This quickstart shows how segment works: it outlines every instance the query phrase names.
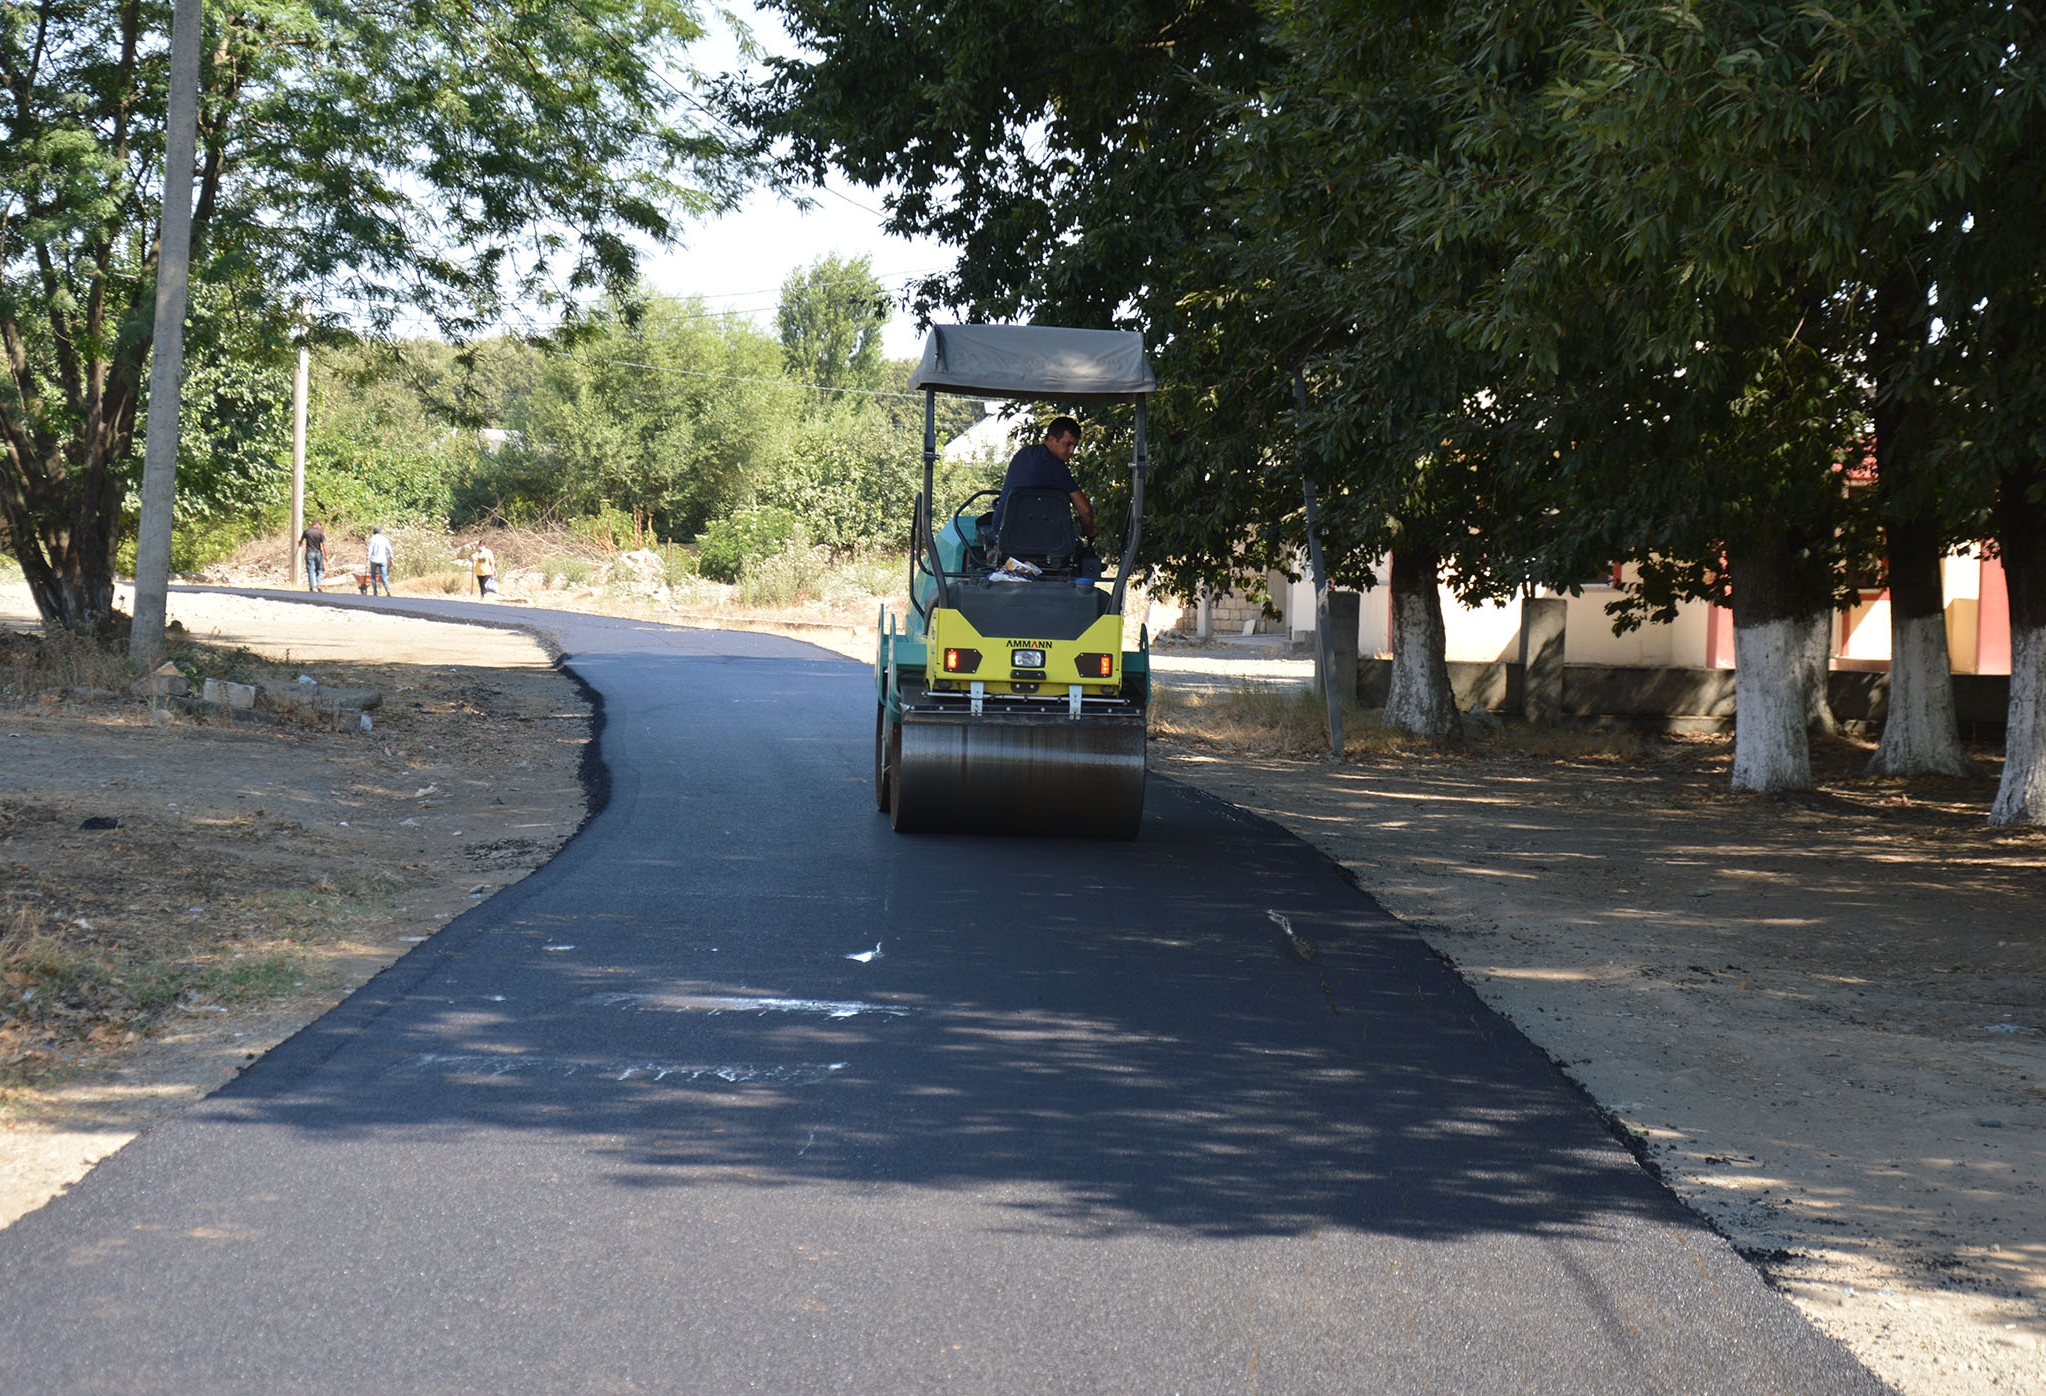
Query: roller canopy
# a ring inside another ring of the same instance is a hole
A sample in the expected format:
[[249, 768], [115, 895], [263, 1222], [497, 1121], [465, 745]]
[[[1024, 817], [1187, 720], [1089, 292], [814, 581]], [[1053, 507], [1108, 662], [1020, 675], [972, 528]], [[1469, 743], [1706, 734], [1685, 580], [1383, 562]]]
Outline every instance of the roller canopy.
[[1156, 391], [1156, 380], [1145, 358], [1141, 334], [1041, 326], [975, 325], [934, 326], [925, 343], [922, 360], [909, 386], [960, 395], [1084, 402], [1124, 400]]

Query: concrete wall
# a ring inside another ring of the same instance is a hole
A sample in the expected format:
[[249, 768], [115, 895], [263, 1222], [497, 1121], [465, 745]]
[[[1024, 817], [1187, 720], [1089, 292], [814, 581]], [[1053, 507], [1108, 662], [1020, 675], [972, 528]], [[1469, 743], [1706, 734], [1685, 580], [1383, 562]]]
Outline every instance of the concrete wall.
[[[1612, 724], [1671, 731], [1731, 730], [1736, 711], [1734, 671], [1716, 668], [1573, 665], [1563, 668], [1562, 719], [1572, 725]], [[1481, 707], [1496, 714], [1517, 715], [1522, 709], [1523, 670], [1518, 662], [1451, 662], [1447, 668], [1459, 708]], [[2006, 725], [2009, 679], [2000, 675], [1954, 675], [1957, 712], [1964, 737], [1979, 740], [1999, 739]], [[1887, 713], [1887, 673], [1837, 670], [1829, 677], [1829, 695], [1838, 719], [1851, 730], [1878, 731]], [[1382, 707], [1390, 687], [1390, 659], [1360, 659], [1356, 696], [1367, 707]]]
[[[1569, 596], [1566, 657], [1568, 664], [1686, 668], [1731, 667], [1728, 612], [1701, 602], [1683, 603], [1673, 623], [1648, 625], [1615, 636], [1605, 606], [1624, 594], [1607, 579], [1588, 582], [1577, 596]], [[2008, 614], [2000, 564], [1971, 546], [1942, 561], [1950, 655], [1954, 673], [2008, 674], [2010, 664]], [[1487, 663], [1518, 658], [1519, 605], [1463, 607], [1444, 588], [1442, 600], [1450, 661]], [[1274, 623], [1242, 597], [1224, 596], [1213, 602], [1215, 635], [1242, 634], [1245, 621], [1254, 621], [1257, 633], [1282, 633], [1303, 642], [1315, 629], [1313, 590], [1307, 579], [1290, 582], [1275, 572], [1267, 581], [1281, 618]], [[1886, 667], [1889, 656], [1889, 605], [1886, 592], [1868, 592], [1857, 606], [1835, 620], [1835, 660], [1851, 668]], [[1383, 561], [1374, 570], [1375, 585], [1361, 594], [1358, 643], [1361, 655], [1390, 657], [1388, 568]], [[1171, 628], [1190, 633], [1195, 629], [1193, 606], [1188, 605]], [[1638, 570], [1629, 566], [1620, 579], [1626, 583]]]

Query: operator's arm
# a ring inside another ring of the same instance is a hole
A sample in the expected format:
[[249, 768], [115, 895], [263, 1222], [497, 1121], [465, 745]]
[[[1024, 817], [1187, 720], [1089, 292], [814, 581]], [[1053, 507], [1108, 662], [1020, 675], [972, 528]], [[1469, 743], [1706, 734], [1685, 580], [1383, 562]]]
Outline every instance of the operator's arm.
[[1085, 492], [1077, 489], [1071, 493], [1070, 498], [1082, 525], [1083, 532], [1090, 538], [1096, 534], [1097, 527], [1093, 508]]

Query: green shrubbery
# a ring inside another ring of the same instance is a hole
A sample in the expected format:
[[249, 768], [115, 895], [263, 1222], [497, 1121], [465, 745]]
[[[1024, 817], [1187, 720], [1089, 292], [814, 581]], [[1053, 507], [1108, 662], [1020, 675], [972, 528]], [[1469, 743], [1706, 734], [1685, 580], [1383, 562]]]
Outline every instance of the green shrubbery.
[[766, 556], [749, 559], [739, 581], [739, 598], [745, 605], [764, 608], [791, 606], [803, 601], [822, 597], [830, 567], [829, 551], [810, 544], [805, 536], [799, 534], [784, 542], [778, 550]]
[[[305, 511], [337, 537], [364, 536], [380, 525], [397, 546], [393, 577], [426, 577], [450, 569], [445, 530], [464, 538], [490, 525], [562, 538], [537, 565], [577, 586], [593, 580], [599, 560], [618, 548], [659, 548], [670, 588], [700, 578], [737, 585], [752, 566], [774, 563], [757, 587], [777, 594], [809, 585], [810, 563], [784, 552], [790, 543], [828, 548], [836, 565], [905, 540], [921, 475], [922, 405], [899, 394], [910, 366], [877, 358], [885, 307], [860, 266], [821, 263], [790, 281], [799, 314], [784, 317], [784, 344], [741, 317], [713, 315], [700, 303], [653, 296], [615, 304], [581, 324], [572, 346], [499, 337], [460, 347], [426, 340], [316, 346], [312, 355]], [[193, 571], [259, 536], [288, 531], [290, 364], [202, 361], [186, 393], [197, 424], [181, 462], [174, 566]], [[971, 491], [984, 468], [941, 464], [940, 500]], [[979, 415], [978, 403], [939, 402], [941, 432], [958, 431]], [[701, 537], [700, 555], [668, 541]]]
[[801, 536], [805, 547], [810, 543], [801, 520], [790, 510], [774, 507], [745, 509], [712, 524], [698, 539], [697, 568], [704, 577], [730, 583], [739, 583], [748, 565], [779, 553], [789, 542]]

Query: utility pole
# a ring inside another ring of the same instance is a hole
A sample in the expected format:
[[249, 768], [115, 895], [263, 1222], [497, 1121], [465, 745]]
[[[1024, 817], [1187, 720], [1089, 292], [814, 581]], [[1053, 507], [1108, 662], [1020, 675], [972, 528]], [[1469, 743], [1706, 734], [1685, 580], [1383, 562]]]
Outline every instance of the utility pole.
[[290, 538], [288, 542], [288, 575], [294, 588], [303, 579], [299, 574], [298, 543], [304, 529], [304, 491], [307, 427], [307, 408], [309, 369], [309, 349], [302, 344], [298, 351], [293, 383], [293, 428]]
[[201, 0], [176, 0], [172, 24], [170, 80], [166, 118], [166, 147], [144, 471], [137, 552], [131, 657], [148, 668], [160, 660], [164, 648], [183, 371], [183, 333], [188, 301], [192, 200], [203, 13]]

